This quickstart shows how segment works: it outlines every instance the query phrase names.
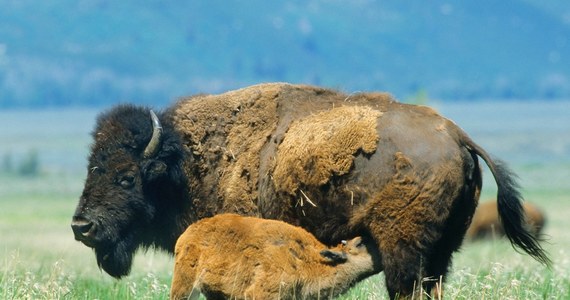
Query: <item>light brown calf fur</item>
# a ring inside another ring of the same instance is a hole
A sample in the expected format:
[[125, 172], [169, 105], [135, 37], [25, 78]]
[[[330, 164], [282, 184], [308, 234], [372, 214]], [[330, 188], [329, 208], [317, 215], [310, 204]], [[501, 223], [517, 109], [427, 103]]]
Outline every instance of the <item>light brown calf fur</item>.
[[[504, 237], [505, 235], [504, 229], [499, 219], [497, 208], [497, 202], [493, 200], [480, 203], [476, 210], [472, 220], [472, 222], [466, 234], [466, 238], [469, 240], [473, 240], [497, 237]], [[546, 218], [540, 209], [534, 204], [527, 202], [523, 202], [522, 207], [526, 217], [525, 219], [528, 231], [536, 237], [539, 237], [546, 222]]]
[[175, 263], [170, 299], [197, 299], [201, 292], [209, 299], [227, 298], [234, 299], [310, 299], [329, 298], [344, 292], [358, 280], [374, 273], [373, 260], [359, 236], [330, 250], [304, 229], [280, 221], [238, 216], [233, 214], [222, 214], [193, 223], [180, 237], [175, 246]]

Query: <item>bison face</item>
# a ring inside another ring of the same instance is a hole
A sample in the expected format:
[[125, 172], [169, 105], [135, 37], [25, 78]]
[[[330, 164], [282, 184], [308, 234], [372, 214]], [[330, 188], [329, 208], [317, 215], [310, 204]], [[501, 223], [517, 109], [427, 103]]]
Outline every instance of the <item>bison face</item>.
[[118, 278], [129, 273], [134, 253], [139, 247], [153, 245], [154, 240], [150, 233], [156, 224], [157, 205], [155, 205], [165, 183], [172, 182], [169, 178], [176, 167], [173, 142], [164, 139], [158, 118], [150, 110], [129, 106], [121, 106], [99, 117], [94, 135], [95, 142], [92, 146], [89, 160], [88, 173], [83, 192], [73, 217], [71, 226], [76, 239], [95, 250], [98, 265], [109, 274]]
[[72, 221], [72, 227], [76, 240], [83, 242], [87, 246], [94, 248], [99, 266], [103, 268], [106, 272], [115, 277], [120, 277], [129, 273], [133, 255], [136, 249], [142, 242], [141, 230], [149, 227], [149, 223], [154, 217], [154, 207], [144, 198], [143, 183], [143, 177], [139, 167], [126, 159], [117, 165], [117, 169], [108, 169], [104, 167], [92, 166], [82, 196]]

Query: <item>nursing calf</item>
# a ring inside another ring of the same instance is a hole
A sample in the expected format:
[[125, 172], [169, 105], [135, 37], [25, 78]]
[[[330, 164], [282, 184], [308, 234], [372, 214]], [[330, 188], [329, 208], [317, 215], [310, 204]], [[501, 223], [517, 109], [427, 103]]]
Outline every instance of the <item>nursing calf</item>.
[[357, 281], [374, 273], [373, 260], [361, 238], [357, 237], [334, 248], [329, 249], [304, 229], [290, 225], [281, 221], [238, 216], [233, 214], [222, 214], [193, 223], [180, 237], [175, 246], [175, 264], [170, 299], [197, 299], [201, 292], [206, 298], [257, 299], [308, 299], [329, 298], [344, 292]]

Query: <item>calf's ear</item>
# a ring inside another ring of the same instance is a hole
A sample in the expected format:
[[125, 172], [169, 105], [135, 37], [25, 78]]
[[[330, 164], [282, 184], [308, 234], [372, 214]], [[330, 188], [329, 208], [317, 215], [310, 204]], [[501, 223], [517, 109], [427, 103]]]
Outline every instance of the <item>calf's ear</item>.
[[320, 255], [326, 260], [331, 263], [342, 263], [346, 261], [347, 257], [346, 253], [338, 251], [335, 251], [328, 249], [320, 251]]

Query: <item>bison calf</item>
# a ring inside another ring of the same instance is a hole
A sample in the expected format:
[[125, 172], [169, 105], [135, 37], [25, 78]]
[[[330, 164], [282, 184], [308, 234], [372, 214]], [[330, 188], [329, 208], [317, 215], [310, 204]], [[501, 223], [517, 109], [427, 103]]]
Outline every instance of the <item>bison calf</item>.
[[[466, 234], [466, 238], [469, 240], [474, 240], [488, 238], [493, 236], [502, 237], [506, 234], [499, 218], [496, 201], [487, 201], [489, 202], [480, 203], [476, 210], [469, 228]], [[545, 216], [538, 207], [528, 202], [524, 202], [522, 205], [523, 211], [526, 217], [525, 219], [528, 231], [533, 235], [538, 238], [545, 224]]]
[[222, 214], [193, 223], [180, 237], [175, 246], [175, 264], [170, 299], [197, 299], [201, 292], [208, 298], [287, 299], [328, 298], [344, 292], [358, 280], [375, 273], [372, 258], [361, 238], [357, 237], [330, 250], [304, 229], [280, 221], [238, 216], [233, 214]]

